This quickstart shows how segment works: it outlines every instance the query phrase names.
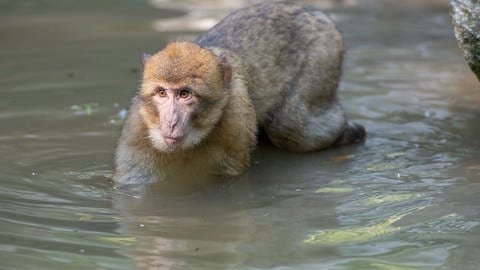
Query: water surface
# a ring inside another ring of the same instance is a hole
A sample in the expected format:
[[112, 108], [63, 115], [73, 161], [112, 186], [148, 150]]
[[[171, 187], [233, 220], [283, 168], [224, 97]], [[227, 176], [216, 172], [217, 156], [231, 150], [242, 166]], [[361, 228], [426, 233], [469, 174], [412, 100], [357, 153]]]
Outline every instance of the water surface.
[[125, 110], [139, 79], [141, 52], [154, 52], [172, 40], [193, 38], [198, 31], [208, 27], [228, 11], [250, 1], [218, 5], [213, 2], [167, 1], [26, 1], [0, 0], [0, 269], [476, 269], [480, 263], [480, 126], [480, 85], [468, 68], [454, 40], [447, 6], [439, 1], [370, 1], [308, 2], [327, 9], [344, 33], [348, 51], [346, 56], [340, 94], [349, 117], [366, 126], [369, 136], [365, 143], [306, 155], [289, 154], [264, 144], [255, 153], [251, 170], [241, 179], [181, 190], [166, 186], [151, 187], [141, 196], [113, 189], [111, 182], [113, 153]]

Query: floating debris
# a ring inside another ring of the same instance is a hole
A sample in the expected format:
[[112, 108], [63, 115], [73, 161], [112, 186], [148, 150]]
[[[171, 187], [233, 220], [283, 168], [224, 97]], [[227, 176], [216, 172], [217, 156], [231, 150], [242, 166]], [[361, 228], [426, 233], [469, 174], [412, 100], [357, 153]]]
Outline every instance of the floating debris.
[[399, 202], [408, 200], [419, 197], [421, 195], [415, 194], [391, 194], [389, 195], [381, 195], [369, 197], [360, 201], [360, 204], [367, 205], [377, 205], [386, 203]]
[[75, 213], [75, 215], [79, 217], [78, 220], [81, 221], [89, 221], [93, 219], [91, 218], [93, 218], [91, 214], [83, 213]]
[[125, 109], [121, 109], [118, 113], [118, 117], [122, 120], [124, 120], [126, 118], [128, 111]]
[[394, 158], [402, 156], [405, 156], [406, 154], [406, 152], [393, 152], [395, 153], [391, 153], [386, 155], [388, 159], [389, 158]]
[[385, 163], [381, 163], [371, 164], [371, 165], [367, 167], [367, 171], [375, 172], [379, 172], [393, 170], [398, 170], [399, 168], [400, 167], [390, 162], [383, 162]]
[[337, 162], [341, 162], [353, 159], [354, 157], [354, 155], [350, 154], [346, 155], [342, 155], [332, 156], [329, 158], [331, 161]]
[[129, 246], [136, 242], [136, 238], [134, 237], [97, 237], [96, 239], [116, 244], [125, 246]]
[[90, 115], [93, 113], [93, 109], [97, 107], [98, 107], [98, 103], [85, 103], [87, 104], [82, 104], [78, 105], [76, 104], [71, 106], [70, 109], [77, 115]]
[[368, 226], [344, 229], [336, 230], [321, 230], [315, 233], [310, 234], [304, 242], [308, 244], [322, 244], [327, 245], [336, 244], [340, 244], [348, 242], [363, 242], [395, 232], [404, 229], [400, 226], [393, 226], [393, 224], [412, 212], [415, 211], [424, 209], [426, 207], [418, 207], [399, 214], [393, 215], [381, 222]]
[[109, 123], [112, 124], [116, 124], [120, 123], [120, 124], [124, 122], [124, 121], [127, 116], [128, 112], [126, 109], [122, 109], [115, 115], [110, 117]]
[[343, 187], [345, 188], [340, 187], [336, 188], [327, 187], [325, 188], [320, 188], [315, 191], [315, 193], [346, 193], [353, 192], [354, 190], [354, 188]]

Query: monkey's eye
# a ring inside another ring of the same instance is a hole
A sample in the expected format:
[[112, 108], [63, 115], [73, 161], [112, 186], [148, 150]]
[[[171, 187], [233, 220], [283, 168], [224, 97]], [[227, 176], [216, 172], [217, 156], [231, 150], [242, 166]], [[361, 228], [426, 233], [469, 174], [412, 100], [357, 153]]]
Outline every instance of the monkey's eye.
[[154, 95], [158, 95], [160, 97], [167, 97], [167, 93], [166, 89], [165, 89], [162, 87], [157, 87], [155, 90]]
[[186, 88], [184, 89], [182, 89], [179, 94], [179, 97], [183, 99], [187, 99], [191, 97], [192, 93], [190, 89]]

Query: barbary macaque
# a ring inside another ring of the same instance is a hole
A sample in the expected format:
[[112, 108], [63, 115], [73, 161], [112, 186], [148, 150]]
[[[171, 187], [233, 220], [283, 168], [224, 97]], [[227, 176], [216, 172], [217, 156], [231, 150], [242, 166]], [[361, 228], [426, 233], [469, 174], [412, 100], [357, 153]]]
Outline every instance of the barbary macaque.
[[313, 8], [286, 2], [274, 2], [259, 4], [239, 10], [229, 15], [212, 28], [191, 42], [173, 42], [161, 51], [144, 59], [143, 76], [140, 88], [134, 97], [116, 150], [116, 167], [114, 179], [117, 184], [129, 184], [153, 182], [170, 174], [187, 170], [203, 171], [211, 175], [233, 176], [242, 174], [249, 166], [251, 153], [256, 145], [257, 128], [262, 129], [273, 144], [282, 149], [295, 152], [307, 152], [320, 150], [331, 146], [354, 143], [362, 140], [366, 134], [362, 126], [348, 121], [338, 100], [336, 92], [340, 77], [344, 49], [342, 38], [330, 18], [320, 11]]

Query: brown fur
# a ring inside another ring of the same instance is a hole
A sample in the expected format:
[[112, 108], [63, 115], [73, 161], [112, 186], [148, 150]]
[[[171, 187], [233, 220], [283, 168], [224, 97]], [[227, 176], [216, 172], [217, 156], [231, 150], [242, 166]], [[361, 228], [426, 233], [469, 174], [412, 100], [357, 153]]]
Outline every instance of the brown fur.
[[[145, 61], [141, 88], [134, 98], [117, 148], [115, 181], [122, 184], [151, 182], [172, 175], [176, 177], [186, 171], [193, 172], [194, 177], [204, 172], [209, 175], [238, 175], [245, 171], [250, 161], [250, 154], [256, 143], [257, 126], [264, 129], [273, 144], [288, 151], [303, 152], [319, 150], [337, 144], [347, 144], [362, 140], [366, 136], [363, 127], [347, 120], [336, 96], [336, 90], [340, 77], [344, 49], [341, 36], [329, 18], [322, 13], [314, 9], [285, 2], [267, 2], [234, 12], [193, 42], [175, 42]], [[162, 137], [155, 135], [158, 129], [187, 137], [180, 146], [166, 146]], [[186, 85], [196, 93], [189, 102], [180, 100], [176, 103], [170, 99]], [[160, 86], [168, 92], [168, 102], [156, 95]]]
[[152, 61], [146, 61], [143, 74], [143, 82], [153, 80], [159, 83], [165, 82], [172, 84], [178, 84], [190, 80], [199, 78], [205, 81], [209, 87], [208, 90], [213, 91], [220, 90], [217, 86], [222, 84], [221, 68], [215, 56], [210, 51], [202, 49], [196, 44], [185, 42], [176, 42], [170, 44], [164, 49], [150, 59]]

